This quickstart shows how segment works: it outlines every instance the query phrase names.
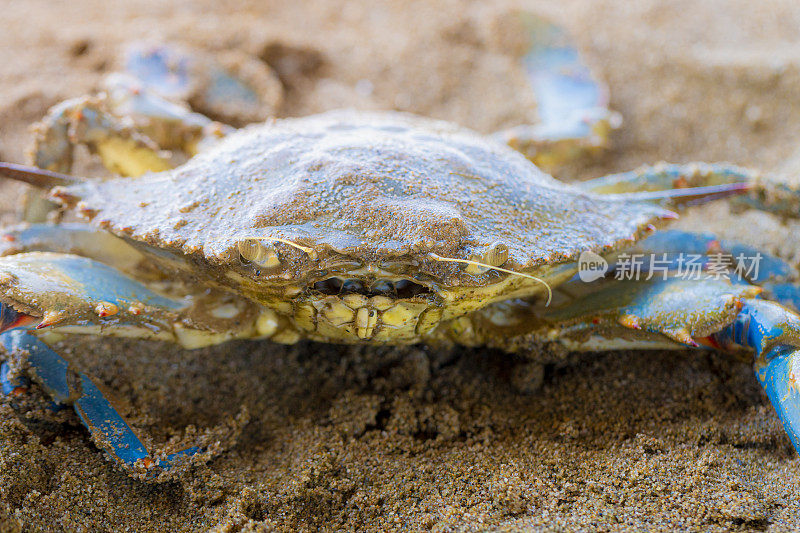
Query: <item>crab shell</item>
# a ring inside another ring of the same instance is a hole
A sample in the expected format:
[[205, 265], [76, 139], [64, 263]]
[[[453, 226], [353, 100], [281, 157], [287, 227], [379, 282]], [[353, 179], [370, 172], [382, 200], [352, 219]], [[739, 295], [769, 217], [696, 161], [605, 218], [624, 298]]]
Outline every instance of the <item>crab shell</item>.
[[[536, 281], [483, 267], [476, 263], [534, 275], [553, 285], [571, 276], [577, 255], [586, 250], [604, 253], [641, 236], [654, 221], [671, 214], [657, 205], [586, 193], [552, 178], [512, 149], [452, 124], [399, 113], [367, 113], [339, 111], [304, 118], [275, 121], [242, 129], [176, 169], [134, 178], [91, 180], [52, 190], [53, 198], [77, 209], [97, 225], [133, 242], [185, 261], [184, 276], [208, 280], [296, 318], [309, 303], [318, 311], [339, 299], [314, 289], [333, 276], [370, 282], [408, 280], [430, 292], [408, 298], [387, 298], [378, 307], [381, 314], [400, 299], [417, 306], [403, 317], [403, 340], [414, 340], [421, 312], [437, 307], [435, 322], [460, 316], [495, 301], [540, 293], [545, 287]], [[342, 341], [341, 336], [314, 325], [311, 337]], [[370, 338], [382, 321], [369, 315]], [[344, 337], [364, 338], [353, 325]], [[382, 340], [400, 340], [392, 333], [384, 334]]]

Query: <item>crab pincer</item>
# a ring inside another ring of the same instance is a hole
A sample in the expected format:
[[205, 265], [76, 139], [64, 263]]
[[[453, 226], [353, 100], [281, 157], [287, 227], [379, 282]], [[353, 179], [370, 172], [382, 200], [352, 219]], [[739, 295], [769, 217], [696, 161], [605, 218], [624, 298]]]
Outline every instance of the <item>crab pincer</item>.
[[[60, 406], [71, 405], [98, 445], [123, 467], [151, 478], [177, 461], [203, 451], [198, 447], [192, 447], [159, 458], [150, 453], [135, 432], [89, 375], [74, 368], [70, 362], [32, 333], [55, 329], [63, 331], [113, 327], [121, 331], [151, 328], [153, 338], [159, 335], [157, 328], [168, 327], [164, 319], [181, 307], [181, 303], [155, 294], [106, 266], [82, 257], [34, 252], [27, 254], [23, 253], [0, 259], [0, 268], [5, 298], [9, 303], [0, 303], [0, 344], [7, 354], [22, 357], [27, 369], [25, 375], [13, 375], [7, 362], [0, 369], [0, 381], [5, 394], [18, 394], [27, 388], [29, 375]], [[150, 318], [129, 312], [133, 304], [146, 306]], [[160, 312], [163, 320], [153, 319]], [[47, 295], [42, 292], [41, 287], [47, 287]]]
[[786, 431], [795, 449], [800, 450], [800, 391], [797, 386], [800, 375], [800, 316], [778, 303], [761, 300], [751, 299], [746, 301], [734, 322], [712, 336], [715, 344], [726, 349], [749, 348], [755, 350], [755, 375], [771, 402]]
[[[159, 458], [150, 453], [135, 432], [91, 378], [87, 374], [74, 370], [67, 361], [41, 340], [21, 329], [5, 330], [0, 336], [0, 344], [7, 353], [24, 353], [30, 374], [59, 407], [72, 405], [84, 426], [88, 429], [95, 443], [107, 452], [111, 458], [130, 471], [142, 474], [145, 479], [155, 477], [162, 471], [168, 469], [180, 459], [189, 457], [202, 451], [199, 447], [191, 447]], [[24, 377], [8, 377], [11, 371], [5, 362], [0, 369], [0, 381], [6, 394], [27, 388], [28, 380]]]

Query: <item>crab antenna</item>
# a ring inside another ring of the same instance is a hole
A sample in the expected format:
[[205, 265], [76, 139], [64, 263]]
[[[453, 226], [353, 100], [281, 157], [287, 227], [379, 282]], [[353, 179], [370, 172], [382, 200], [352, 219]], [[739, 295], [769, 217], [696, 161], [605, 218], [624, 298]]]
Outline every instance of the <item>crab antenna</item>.
[[296, 243], [287, 239], [280, 238], [274, 237], [263, 237], [260, 239], [266, 240], [270, 240], [280, 242], [287, 245], [294, 247], [302, 251], [307, 254], [314, 260], [317, 254], [313, 248], [303, 246]]
[[26, 183], [38, 188], [47, 189], [57, 186], [64, 186], [73, 185], [85, 181], [80, 178], [59, 173], [30, 166], [16, 164], [4, 162], [0, 162], [0, 177], [6, 178]]
[[488, 264], [472, 260], [449, 258], [443, 257], [431, 252], [428, 255], [432, 258], [437, 261], [458, 263], [479, 266], [513, 275], [519, 276], [533, 280], [542, 284], [547, 289], [548, 297], [545, 306], [549, 306], [552, 299], [552, 289], [548, 283], [541, 279], [531, 275], [506, 269]]

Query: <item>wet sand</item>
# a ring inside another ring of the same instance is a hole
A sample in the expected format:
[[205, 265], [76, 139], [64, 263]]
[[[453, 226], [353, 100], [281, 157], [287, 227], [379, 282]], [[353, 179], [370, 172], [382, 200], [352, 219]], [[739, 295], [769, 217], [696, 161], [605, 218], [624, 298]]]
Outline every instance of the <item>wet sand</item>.
[[[303, 343], [293, 346], [240, 342], [189, 352], [153, 341], [76, 339], [60, 348], [114, 391], [130, 420], [158, 445], [223, 427], [245, 408], [251, 418], [238, 441], [209, 463], [160, 486], [129, 480], [94, 447], [72, 410], [49, 413], [46, 398], [35, 391], [16, 412], [6, 400], [0, 407], [0, 531], [96, 531], [453, 530], [790, 530], [800, 519], [800, 462], [747, 365], [718, 354], [681, 352], [587, 354], [546, 366], [544, 380], [530, 361], [489, 350], [351, 347]], [[144, 38], [181, 41], [215, 50], [237, 49], [256, 54], [277, 69], [287, 90], [280, 116], [297, 116], [340, 107], [400, 109], [446, 119], [486, 132], [533, 120], [536, 106], [514, 57], [520, 37], [508, 29], [509, 6], [461, 2], [240, 2], [223, 10], [214, 2], [131, 2], [84, 0], [67, 3], [3, 1], [0, 54], [0, 159], [24, 163], [29, 128], [54, 102], [86, 93], [112, 68], [124, 42]], [[571, 1], [531, 4], [572, 31], [583, 51], [610, 83], [613, 107], [624, 115], [624, 127], [614, 135], [614, 149], [599, 162], [570, 170], [564, 179], [582, 179], [658, 161], [732, 161], [796, 182], [800, 169], [800, 8], [792, 1]], [[723, 205], [691, 212], [678, 224], [744, 240], [799, 261], [798, 226], [756, 213], [733, 214]], [[12, 222], [23, 186], [2, 184], [2, 221]], [[78, 170], [97, 172], [96, 163], [84, 160]]]

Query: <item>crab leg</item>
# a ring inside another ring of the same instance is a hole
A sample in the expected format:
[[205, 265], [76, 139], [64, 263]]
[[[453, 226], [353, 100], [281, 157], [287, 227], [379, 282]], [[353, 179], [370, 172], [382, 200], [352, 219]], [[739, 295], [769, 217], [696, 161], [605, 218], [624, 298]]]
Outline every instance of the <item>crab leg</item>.
[[[144, 472], [149, 477], [154, 477], [159, 471], [168, 469], [181, 459], [190, 457], [203, 450], [195, 446], [158, 458], [153, 457], [136, 433], [108, 400], [89, 375], [73, 369], [68, 361], [59, 355], [40, 339], [20, 329], [14, 329], [0, 334], [0, 344], [8, 354], [25, 354], [29, 370], [39, 384], [58, 405], [72, 405], [82, 422], [90, 432], [95, 443], [106, 451], [120, 465], [133, 472]], [[5, 394], [19, 394], [28, 387], [28, 379], [24, 376], [13, 376], [9, 365], [4, 362], [0, 368], [0, 383]], [[2, 305], [3, 311], [6, 315], [13, 311]]]
[[[114, 459], [131, 470], [154, 466], [165, 468], [179, 458], [197, 453], [199, 449], [191, 448], [157, 461], [152, 458], [137, 436], [87, 374], [73, 371], [68, 362], [35, 336], [18, 328], [42, 332], [60, 324], [65, 331], [70, 328], [105, 327], [111, 330], [119, 329], [128, 334], [160, 336], [159, 328], [169, 328], [169, 321], [184, 304], [179, 301], [160, 296], [109, 267], [85, 258], [64, 254], [30, 252], [0, 258], [0, 276], [4, 288], [0, 308], [0, 342], [9, 355], [26, 354], [34, 378], [58, 404], [72, 404], [98, 445], [106, 449]], [[9, 376], [9, 368], [7, 364], [0, 371], [0, 379], [6, 392], [18, 391], [25, 386], [25, 378]]]
[[604, 83], [596, 78], [580, 57], [577, 49], [562, 29], [530, 13], [525, 13], [522, 18], [532, 44], [521, 60], [537, 99], [539, 124], [520, 126], [496, 133], [496, 138], [522, 153], [540, 167], [551, 170], [577, 157], [596, 153], [607, 147], [609, 133], [621, 124], [621, 116], [608, 109], [608, 91]]
[[[128, 176], [136, 176], [149, 171], [162, 171], [172, 167], [166, 155], [161, 153], [157, 144], [145, 135], [135, 129], [132, 124], [117, 118], [111, 111], [106, 97], [82, 97], [63, 102], [51, 108], [46, 116], [34, 127], [34, 143], [30, 154], [35, 167], [62, 173], [70, 173], [73, 163], [73, 151], [76, 146], [85, 145], [91, 153], [99, 155], [104, 166], [113, 172]], [[56, 211], [56, 205], [48, 200], [39, 191], [28, 191], [25, 197], [21, 217], [28, 222], [44, 222], [50, 213]]]
[[135, 43], [126, 49], [125, 70], [129, 76], [135, 78], [141, 88], [174, 102], [186, 102], [194, 109], [222, 121], [239, 126], [247, 123], [265, 120], [281, 102], [283, 90], [278, 77], [267, 64], [255, 57], [232, 51], [211, 55], [172, 44]]
[[649, 201], [660, 202], [670, 207], [704, 202], [732, 195], [738, 196], [734, 199], [756, 209], [794, 218], [800, 217], [800, 191], [787, 185], [765, 179], [757, 173], [737, 166], [725, 164], [692, 163], [688, 164], [664, 164], [642, 168], [632, 171], [610, 175], [578, 184], [586, 190], [595, 193], [608, 194], [632, 201]]
[[800, 393], [797, 380], [800, 376], [800, 316], [777, 303], [761, 300], [749, 299], [733, 323], [711, 336], [713, 344], [728, 349], [743, 347], [752, 348], [755, 352], [755, 375], [769, 398], [796, 450], [800, 453]]
[[800, 313], [800, 274], [795, 267], [778, 257], [752, 246], [735, 241], [719, 239], [711, 233], [697, 233], [678, 230], [662, 230], [641, 241], [625, 253], [640, 254], [645, 258], [644, 271], [650, 270], [650, 261], [669, 261], [671, 270], [678, 270], [679, 262], [691, 256], [701, 258], [699, 263], [704, 270], [714, 261], [727, 261], [726, 266], [731, 271], [747, 281], [762, 287], [770, 298]]
[[150, 171], [156, 172], [173, 168], [168, 155], [161, 149], [178, 149], [192, 155], [198, 150], [198, 144], [214, 142], [230, 129], [186, 108], [163, 99], [155, 94], [138, 88], [132, 80], [120, 76], [110, 81], [108, 93], [95, 97], [81, 97], [63, 102], [53, 107], [41, 122], [36, 125], [32, 155], [33, 163], [36, 167], [68, 174], [72, 167], [74, 146], [85, 145], [91, 153], [99, 155], [105, 167], [115, 173], [125, 176], [137, 176]]
[[268, 66], [254, 58], [237, 55], [224, 54], [225, 62], [218, 62], [202, 55], [175, 47], [139, 44], [128, 48], [125, 65], [127, 73], [110, 75], [104, 80], [101, 93], [95, 97], [80, 97], [54, 106], [36, 127], [32, 157], [34, 166], [69, 174], [72, 165], [74, 145], [85, 144], [91, 152], [99, 155], [104, 165], [113, 172], [127, 176], [136, 176], [149, 171], [165, 170], [173, 166], [168, 155], [159, 150], [179, 150], [190, 156], [231, 132], [233, 128], [191, 110], [189, 104], [227, 120], [245, 122], [265, 119], [265, 105], [275, 106], [280, 102], [282, 91], [280, 83]]
[[107, 97], [81, 97], [62, 102], [50, 109], [44, 119], [35, 126], [32, 153], [33, 164], [37, 167], [63, 173], [69, 173], [72, 167], [74, 146], [85, 145], [93, 153], [99, 155], [104, 165], [113, 172], [128, 176], [136, 176], [149, 171], [161, 171], [171, 168], [168, 159], [160, 154], [156, 143], [127, 123], [113, 115]]
[[[72, 169], [74, 148], [79, 145], [85, 145], [90, 152], [99, 156], [104, 166], [114, 173], [126, 176], [133, 176], [170, 169], [174, 166], [169, 153], [161, 150], [178, 150], [192, 156], [203, 146], [212, 144], [233, 129], [165, 99], [153, 91], [142, 87], [133, 77], [122, 75], [112, 75], [105, 80], [105, 91], [97, 96], [86, 96], [65, 101], [51, 108], [43, 120], [34, 127], [34, 140], [30, 157], [35, 167], [68, 174]], [[43, 222], [55, 206], [39, 194], [31, 192], [27, 197], [23, 209], [23, 218], [30, 222]]]
[[115, 268], [128, 274], [134, 274], [139, 266], [146, 260], [142, 253], [111, 233], [100, 231], [86, 224], [80, 223], [63, 223], [58, 225], [48, 224], [25, 224], [6, 228], [0, 232], [0, 257], [29, 252], [47, 252], [70, 253], [90, 258]]

